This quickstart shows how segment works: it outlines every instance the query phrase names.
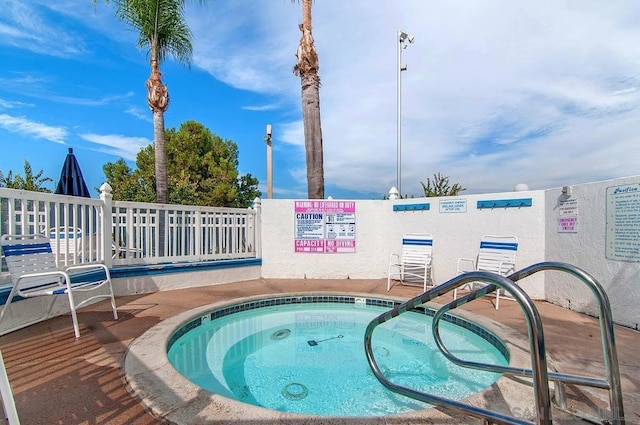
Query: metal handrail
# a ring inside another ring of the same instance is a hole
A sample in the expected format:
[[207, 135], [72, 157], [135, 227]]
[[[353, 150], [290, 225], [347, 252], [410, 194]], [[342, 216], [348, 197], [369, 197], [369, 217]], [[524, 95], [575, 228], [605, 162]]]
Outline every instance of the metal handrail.
[[[618, 425], [625, 425], [621, 386], [611, 307], [607, 296], [603, 288], [596, 279], [586, 272], [572, 265], [558, 262], [543, 262], [532, 265], [514, 273], [506, 278], [515, 282], [540, 271], [549, 270], [563, 271], [575, 276], [588, 286], [593, 293], [598, 303], [600, 328], [605, 367], [608, 379], [601, 379], [578, 375], [548, 372], [549, 378], [554, 381], [594, 387], [609, 390], [610, 405], [613, 424]], [[446, 358], [459, 366], [506, 374], [532, 376], [533, 372], [531, 369], [524, 369], [467, 361], [454, 356], [445, 346], [440, 336], [439, 329], [439, 323], [444, 314], [451, 310], [469, 302], [495, 290], [495, 285], [488, 285], [480, 290], [468, 294], [441, 307], [434, 315], [432, 325], [433, 333], [436, 344]]]
[[[458, 366], [498, 373], [530, 377], [534, 374], [531, 369], [518, 368], [493, 364], [469, 361], [461, 359], [452, 354], [447, 348], [442, 340], [439, 330], [440, 321], [445, 314], [454, 309], [492, 292], [491, 285], [487, 285], [488, 291], [482, 290], [472, 292], [449, 303], [437, 310], [433, 317], [432, 326], [433, 335], [436, 345], [445, 357]], [[608, 390], [612, 387], [607, 380], [588, 377], [578, 375], [558, 373], [549, 371], [548, 374], [549, 380], [560, 381], [567, 383], [584, 385]]]
[[610, 386], [609, 398], [612, 417], [614, 425], [625, 425], [622, 393], [617, 350], [615, 342], [614, 327], [610, 302], [608, 297], [602, 286], [593, 276], [581, 269], [569, 264], [558, 262], [541, 262], [522, 269], [508, 277], [515, 282], [540, 271], [549, 270], [563, 271], [573, 275], [579, 279], [590, 289], [597, 301], [599, 312], [599, 321], [605, 368], [607, 372], [608, 382]]
[[[370, 366], [375, 376], [384, 386], [390, 390], [421, 401], [437, 405], [458, 413], [462, 413], [477, 418], [491, 421], [496, 424], [527, 424], [548, 425], [552, 424], [551, 409], [548, 380], [547, 364], [542, 323], [539, 313], [532, 300], [514, 281], [493, 273], [476, 271], [457, 276], [413, 298], [374, 318], [369, 324], [365, 332], [364, 342], [365, 352]], [[483, 282], [489, 285], [475, 292], [482, 295], [500, 288], [511, 295], [521, 306], [527, 322], [530, 350], [532, 354], [533, 386], [536, 404], [537, 422], [532, 422], [508, 416], [500, 413], [419, 391], [393, 383], [386, 378], [378, 366], [371, 347], [373, 331], [377, 326], [454, 289], [471, 282]]]

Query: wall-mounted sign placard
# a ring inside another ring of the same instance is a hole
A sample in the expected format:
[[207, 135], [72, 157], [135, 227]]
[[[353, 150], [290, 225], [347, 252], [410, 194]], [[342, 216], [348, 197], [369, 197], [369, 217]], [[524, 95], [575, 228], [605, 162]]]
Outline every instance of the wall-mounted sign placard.
[[606, 190], [606, 242], [605, 257], [609, 259], [623, 261], [640, 261], [640, 184], [630, 184], [626, 185], [609, 187]]
[[304, 201], [294, 201], [294, 252], [301, 253], [356, 253], [356, 202], [350, 201], [302, 200]]
[[558, 233], [578, 233], [578, 206], [577, 199], [565, 199], [560, 201], [560, 205], [558, 209], [557, 228]]
[[445, 199], [439, 201], [439, 213], [462, 213], [467, 212], [467, 200], [463, 198], [458, 199]]

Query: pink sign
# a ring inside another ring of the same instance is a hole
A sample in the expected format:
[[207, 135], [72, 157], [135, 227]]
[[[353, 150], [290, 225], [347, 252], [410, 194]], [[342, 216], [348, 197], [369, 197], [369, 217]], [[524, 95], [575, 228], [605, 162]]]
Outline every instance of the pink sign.
[[294, 252], [305, 253], [356, 253], [356, 242], [355, 201], [348, 201], [303, 200], [294, 202]]

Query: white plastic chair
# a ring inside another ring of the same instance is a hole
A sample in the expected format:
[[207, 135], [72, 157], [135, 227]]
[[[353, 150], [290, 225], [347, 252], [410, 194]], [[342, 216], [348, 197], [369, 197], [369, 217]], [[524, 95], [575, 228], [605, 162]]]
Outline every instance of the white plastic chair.
[[395, 277], [399, 280], [401, 284], [414, 285], [422, 285], [425, 292], [428, 286], [427, 282], [431, 283], [432, 248], [433, 244], [433, 238], [431, 234], [427, 233], [408, 233], [403, 236], [402, 243], [402, 249], [400, 254], [391, 254], [388, 274], [387, 291], [391, 289], [391, 280]]
[[124, 246], [117, 245], [114, 240], [112, 243], [112, 259], [127, 258], [143, 258], [143, 250], [138, 248], [131, 248]]
[[60, 265], [73, 264], [77, 263], [83, 247], [83, 234], [81, 228], [65, 227], [58, 227], [49, 230], [49, 239], [52, 251], [59, 260], [58, 262]]
[[[514, 236], [504, 236], [486, 235], [482, 237], [478, 254], [475, 260], [466, 258], [462, 258], [458, 259], [457, 268], [457, 275], [473, 271], [483, 271], [492, 272], [503, 276], [507, 276], [515, 271], [515, 263], [518, 246], [518, 239]], [[502, 289], [498, 288], [495, 292], [496, 296], [495, 310], [499, 310], [499, 300]], [[471, 290], [478, 285], [484, 285], [479, 282], [472, 282], [464, 285]], [[459, 288], [454, 289], [454, 299], [457, 299], [457, 291]]]
[[[51, 249], [50, 240], [43, 235], [3, 235], [0, 240], [13, 285], [7, 300], [0, 313], [0, 323], [4, 317], [7, 309], [15, 296], [25, 298], [41, 296], [52, 296], [52, 301], [45, 316], [29, 322], [27, 325], [49, 318], [55, 301], [55, 295], [67, 295], [72, 316], [74, 332], [77, 339], [80, 335], [76, 310], [81, 307], [97, 299], [105, 298], [110, 299], [114, 320], [118, 319], [115, 301], [109, 269], [103, 264], [98, 263], [77, 265], [61, 268], [56, 268], [56, 259]], [[87, 298], [80, 302], [74, 301], [74, 295], [98, 289], [105, 286], [109, 291]]]

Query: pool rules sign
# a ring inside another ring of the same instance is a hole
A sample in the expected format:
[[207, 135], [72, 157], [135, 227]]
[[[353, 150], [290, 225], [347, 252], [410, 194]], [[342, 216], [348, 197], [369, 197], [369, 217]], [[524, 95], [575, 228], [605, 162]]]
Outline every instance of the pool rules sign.
[[294, 201], [294, 252], [301, 253], [356, 253], [356, 209], [354, 201], [300, 200], [302, 201]]

